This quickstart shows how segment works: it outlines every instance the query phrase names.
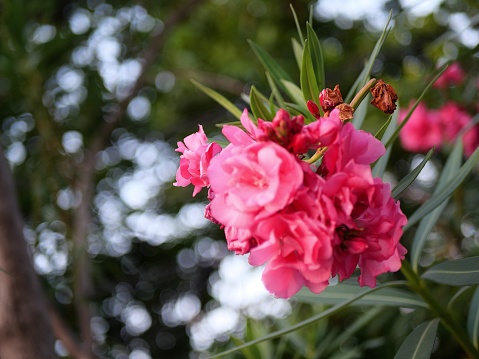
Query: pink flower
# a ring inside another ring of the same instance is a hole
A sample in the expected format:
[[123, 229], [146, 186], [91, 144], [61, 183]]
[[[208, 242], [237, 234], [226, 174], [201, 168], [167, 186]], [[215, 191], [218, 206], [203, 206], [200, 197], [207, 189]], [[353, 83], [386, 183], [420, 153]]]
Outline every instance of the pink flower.
[[[423, 102], [419, 104], [404, 127], [399, 134], [402, 146], [408, 151], [415, 152], [426, 152], [435, 146], [438, 148], [442, 145], [442, 139], [443, 135], [441, 125], [441, 119], [439, 115], [436, 111], [429, 111]], [[408, 113], [406, 110], [401, 110], [399, 117], [399, 122], [402, 122]]]
[[244, 146], [230, 145], [211, 161], [208, 171], [211, 187], [215, 194], [211, 202], [211, 213], [213, 217], [225, 226], [248, 229], [252, 224], [256, 220], [270, 216], [282, 209], [291, 202], [303, 181], [303, 173], [297, 159], [283, 148], [272, 142], [259, 142]]
[[479, 125], [475, 125], [469, 130], [465, 133], [463, 138], [464, 148], [464, 153], [467, 157], [471, 156], [474, 151], [476, 150], [479, 145]]
[[460, 63], [454, 63], [450, 65], [434, 84], [433, 86], [437, 88], [446, 88], [450, 86], [460, 85], [464, 80], [464, 72], [459, 64]]
[[[258, 126], [255, 125], [248, 116], [247, 110], [244, 111], [241, 117], [241, 123], [251, 138], [257, 141], [271, 141], [280, 145], [293, 154], [303, 154], [312, 149], [316, 149], [322, 146], [328, 146], [335, 142], [341, 129], [341, 122], [337, 116], [325, 118], [321, 118], [307, 125], [304, 125], [304, 118], [302, 115], [291, 117], [287, 111], [280, 108], [271, 122], [258, 119]], [[227, 128], [233, 126], [225, 126], [227, 133], [224, 133], [229, 140], [233, 139], [235, 144], [244, 144], [248, 141], [242, 137], [245, 136], [238, 134], [239, 128], [231, 129]], [[240, 142], [237, 141], [240, 137]]]
[[198, 132], [188, 136], [184, 139], [184, 143], [180, 141], [177, 143], [178, 147], [175, 151], [182, 153], [180, 157], [180, 164], [176, 176], [176, 182], [172, 185], [184, 187], [190, 184], [194, 185], [193, 197], [204, 187], [209, 186], [209, 180], [207, 174], [207, 169], [212, 158], [222, 150], [221, 146], [214, 142], [212, 143], [207, 143], [207, 138], [200, 124]]
[[249, 259], [250, 264], [258, 266], [267, 263], [262, 278], [266, 288], [277, 297], [288, 298], [300, 290], [303, 285], [308, 287], [312, 291], [318, 293], [326, 287], [331, 274], [332, 256], [331, 236], [324, 224], [317, 220], [311, 218], [303, 212], [280, 213], [260, 221], [254, 229], [255, 237], [260, 239], [260, 244], [252, 249]]
[[[333, 181], [333, 188], [329, 188], [338, 213], [338, 220], [333, 240], [334, 256], [332, 275], [339, 274], [341, 281], [351, 276], [358, 265], [361, 271], [358, 280], [361, 286], [367, 285], [373, 288], [376, 284], [376, 277], [380, 274], [399, 270], [406, 251], [399, 241], [402, 235], [402, 228], [408, 221], [400, 209], [399, 204], [392, 198], [389, 184], [385, 184], [378, 178], [374, 179], [372, 183], [366, 178], [360, 179], [354, 175], [339, 172], [327, 180], [328, 184]], [[335, 185], [341, 187], [335, 189]]]
[[[368, 132], [356, 130], [351, 123], [346, 123], [342, 128], [337, 142], [328, 148], [323, 158], [323, 162], [320, 171], [323, 174], [330, 174], [341, 171], [346, 167], [348, 163], [353, 162], [357, 164], [368, 165], [372, 163], [385, 153], [385, 148], [383, 144]], [[333, 110], [330, 117], [337, 116], [337, 110]]]
[[440, 118], [443, 130], [443, 137], [445, 142], [450, 144], [454, 143], [460, 131], [470, 123], [472, 119], [470, 115], [459, 107], [457, 103], [450, 101], [441, 107], [438, 111]]

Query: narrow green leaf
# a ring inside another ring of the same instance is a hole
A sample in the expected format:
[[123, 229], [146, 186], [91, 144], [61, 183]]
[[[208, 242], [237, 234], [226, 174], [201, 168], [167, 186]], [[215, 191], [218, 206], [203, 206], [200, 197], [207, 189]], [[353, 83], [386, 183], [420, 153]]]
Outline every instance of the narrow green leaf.
[[266, 76], [270, 87], [272, 91], [272, 94], [276, 100], [280, 108], [286, 108], [286, 105], [283, 98], [280, 93], [274, 81], [269, 72], [266, 72]]
[[[324, 61], [321, 46], [318, 38], [316, 33], [309, 22], [306, 26], [307, 26], [307, 40], [306, 47], [310, 47], [309, 51], [311, 58], [317, 84], [319, 91], [325, 88], [325, 78]], [[316, 98], [315, 102], [318, 100]]]
[[304, 98], [303, 102], [310, 100], [314, 102], [319, 106], [319, 91], [316, 78], [313, 67], [310, 51], [309, 40], [307, 42], [307, 46], [305, 46], [302, 58], [302, 64], [300, 74], [300, 81], [302, 93]]
[[354, 112], [354, 116], [352, 122], [352, 123], [356, 129], [360, 129], [366, 117], [368, 106], [370, 99], [370, 95], [368, 95], [366, 100], [362, 102]]
[[399, 135], [400, 132], [409, 120], [412, 114], [422, 99], [429, 91], [437, 80], [443, 73], [447, 69], [446, 65], [436, 71], [437, 73], [435, 77], [433, 78], [425, 88], [417, 100], [414, 104], [409, 110], [406, 116], [401, 122], [395, 132], [387, 142], [384, 146], [388, 147], [392, 145]]
[[402, 344], [394, 358], [395, 359], [429, 359], [434, 345], [439, 319], [434, 319], [434, 320], [423, 323], [416, 327], [408, 336]]
[[415, 211], [413, 215], [409, 217], [407, 225], [404, 227], [404, 231], [408, 229], [437, 207], [443, 202], [450, 197], [455, 190], [462, 182], [479, 160], [479, 146], [470, 157], [459, 170], [454, 177], [445, 183], [443, 188], [433, 197], [432, 197], [420, 207]]
[[386, 131], [390, 124], [392, 119], [392, 115], [390, 115], [388, 119], [383, 125], [376, 133], [374, 137], [378, 139], [378, 140], [382, 140], [383, 137]]
[[310, 123], [316, 121], [316, 120], [312, 114], [303, 106], [291, 103], [285, 103], [285, 107], [284, 108], [292, 115], [302, 115], [305, 117], [305, 121], [306, 123]]
[[392, 282], [388, 282], [374, 288], [369, 288], [350, 299], [339, 303], [332, 307], [331, 307], [324, 311], [305, 320], [295, 324], [287, 328], [273, 332], [265, 336], [243, 344], [239, 346], [215, 355], [210, 358], [215, 358], [233, 353], [246, 347], [260, 343], [264, 341], [274, 339], [281, 336], [302, 328], [319, 320], [330, 316], [340, 311], [352, 303], [358, 300], [364, 296], [386, 287], [401, 286], [408, 286], [408, 281], [394, 281]]
[[272, 78], [277, 85], [288, 94], [288, 96], [292, 97], [288, 89], [283, 82], [284, 81], [292, 83], [292, 79], [284, 69], [263, 49], [252, 41], [248, 40], [249, 43], [253, 50], [265, 69], [269, 72]]
[[[417, 272], [422, 251], [426, 242], [428, 236], [441, 214], [447, 205], [448, 199], [446, 200], [422, 219], [419, 224], [413, 239], [410, 254], [412, 269]], [[445, 184], [455, 176], [461, 167], [463, 148], [461, 139], [458, 138], [447, 160], [432, 196], [433, 197], [443, 190]]]
[[[386, 148], [386, 153], [378, 159], [376, 163], [374, 164], [372, 173], [374, 177], [381, 177], [383, 176], [392, 151], [392, 147]], [[395, 110], [397, 111], [392, 115], [392, 119], [384, 135], [382, 142], [387, 141], [394, 132], [397, 126], [397, 120], [399, 111]], [[369, 102], [363, 101], [362, 105]]]
[[260, 95], [258, 91], [254, 86], [251, 87], [250, 96], [250, 104], [253, 114], [256, 119], [260, 118], [267, 121], [271, 121], [273, 117], [273, 116], [266, 107], [263, 100]]
[[470, 307], [469, 309], [467, 323], [468, 333], [473, 344], [476, 349], [479, 349], [479, 286], [475, 291], [471, 301]]
[[236, 106], [223, 96], [217, 92], [201, 84], [194, 80], [190, 81], [199, 89], [222, 106], [235, 117], [239, 119], [240, 119], [241, 115], [242, 115], [242, 111], [236, 107]]
[[454, 286], [475, 285], [479, 284], [479, 257], [469, 257], [469, 258], [447, 261], [437, 264], [426, 271], [422, 276], [422, 278], [430, 280], [437, 283]]
[[301, 69], [302, 63], [303, 50], [303, 46], [294, 38], [291, 39], [292, 43], [292, 46], [294, 55], [299, 69]]
[[297, 30], [298, 34], [300, 40], [302, 45], [304, 46], [305, 43], [301, 29], [296, 12], [295, 11], [292, 4], [290, 4], [290, 7], [293, 15]]
[[303, 94], [300, 88], [292, 82], [290, 81], [284, 80], [280, 80], [283, 85], [287, 90], [292, 100], [298, 105], [307, 109], [305, 103], [306, 103], [303, 97]]
[[[300, 302], [315, 304], [323, 304], [332, 305], [344, 300], [350, 299], [359, 294], [368, 290], [364, 287], [360, 287], [357, 283], [346, 282], [333, 286], [329, 286], [319, 295], [313, 293], [306, 289], [301, 290], [294, 298]], [[365, 296], [351, 305], [381, 305], [388, 306], [411, 307], [423, 307], [427, 308], [427, 304], [419, 297], [412, 293], [394, 288], [385, 288]]]
[[401, 180], [394, 188], [392, 191], [392, 195], [396, 200], [400, 194], [414, 181], [426, 164], [432, 156], [434, 152], [434, 148], [427, 153], [427, 154], [418, 166]]
[[354, 96], [356, 92], [360, 89], [367, 83], [375, 61], [378, 55], [391, 28], [389, 26], [392, 16], [392, 11], [391, 11], [385, 25], [383, 31], [375, 45], [371, 54], [363, 70], [354, 84], [351, 88], [348, 94], [345, 99], [345, 103], [350, 103]]

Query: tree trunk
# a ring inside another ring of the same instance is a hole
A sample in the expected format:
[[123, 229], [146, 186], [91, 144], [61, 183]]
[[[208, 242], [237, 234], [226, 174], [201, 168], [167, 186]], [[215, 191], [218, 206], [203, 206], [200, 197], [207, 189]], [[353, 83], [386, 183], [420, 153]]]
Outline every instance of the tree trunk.
[[2, 149], [0, 147], [0, 268], [4, 271], [0, 271], [0, 359], [46, 359], [57, 358], [54, 349], [54, 338], [49, 319], [46, 301], [37, 276], [33, 268], [32, 263], [23, 234], [23, 222], [19, 209], [11, 172], [8, 164], [4, 157]]

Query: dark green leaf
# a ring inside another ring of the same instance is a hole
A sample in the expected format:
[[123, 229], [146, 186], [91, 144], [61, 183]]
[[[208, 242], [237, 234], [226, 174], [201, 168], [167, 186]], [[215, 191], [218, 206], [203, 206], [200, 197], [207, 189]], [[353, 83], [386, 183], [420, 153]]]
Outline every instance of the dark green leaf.
[[402, 344], [394, 358], [395, 359], [426, 359], [430, 358], [436, 336], [437, 328], [440, 319], [434, 319], [434, 320], [420, 324], [408, 336]]
[[475, 291], [471, 301], [471, 304], [469, 309], [467, 323], [468, 333], [473, 344], [476, 349], [479, 349], [479, 286]]
[[264, 101], [261, 97], [258, 91], [254, 86], [251, 87], [250, 96], [250, 104], [253, 114], [256, 119], [260, 118], [267, 121], [271, 121], [273, 117], [273, 116], [266, 107], [264, 103]]
[[299, 69], [301, 69], [302, 63], [302, 58], [304, 49], [303, 47], [296, 39], [292, 38], [292, 46], [294, 55]]
[[254, 41], [248, 40], [249, 43], [258, 58], [264, 67], [270, 74], [275, 83], [291, 97], [289, 98], [293, 98], [292, 94], [290, 93], [288, 88], [284, 85], [283, 81], [287, 82], [292, 83], [292, 79], [284, 69], [263, 49], [258, 45], [253, 42]]
[[[304, 289], [295, 295], [295, 299], [301, 302], [316, 304], [325, 304], [332, 305], [344, 300], [350, 299], [359, 294], [367, 291], [367, 287], [360, 287], [357, 283], [345, 282], [337, 285], [328, 287], [318, 295], [313, 293], [308, 290]], [[416, 295], [406, 291], [393, 288], [385, 288], [365, 296], [361, 299], [353, 303], [353, 305], [380, 305], [389, 306], [412, 307], [427, 307], [427, 305]]]
[[232, 103], [223, 96], [217, 92], [193, 80], [191, 80], [194, 85], [199, 89], [217, 102], [222, 106], [229, 112], [234, 116], [239, 119], [240, 119], [241, 115], [242, 115], [242, 111], [240, 110]]
[[[447, 204], [448, 200], [446, 200], [421, 220], [415, 233], [410, 252], [411, 263], [413, 270], [417, 271], [421, 254], [427, 238], [442, 212], [443, 212]], [[459, 138], [456, 143], [447, 160], [432, 196], [434, 196], [444, 188], [445, 184], [457, 174], [461, 165], [463, 148], [461, 139]]]
[[432, 156], [434, 152], [434, 148], [427, 153], [427, 154], [418, 166], [401, 180], [394, 188], [392, 191], [392, 196], [397, 199], [397, 198], [416, 178], [429, 160]]
[[362, 102], [354, 112], [354, 116], [352, 122], [352, 123], [356, 129], [360, 129], [366, 117], [367, 112], [368, 108], [369, 99], [370, 95], [368, 95], [368, 100]]
[[[386, 153], [377, 160], [373, 167], [373, 173], [372, 171], [374, 177], [382, 177], [386, 169], [387, 164], [389, 160], [392, 149], [391, 147], [389, 148], [386, 147]], [[392, 119], [384, 135], [383, 142], [387, 140], [394, 132], [397, 126], [397, 120], [399, 112], [397, 109], [396, 112], [392, 115]], [[369, 103], [364, 101], [361, 106], [366, 103]]]
[[388, 119], [378, 131], [375, 135], [375, 139], [376, 138], [381, 141], [386, 131], [390, 124], [392, 119], [392, 114]]
[[302, 58], [302, 64], [300, 74], [300, 81], [302, 93], [304, 98], [303, 102], [310, 100], [314, 102], [319, 105], [319, 100], [318, 102], [319, 95], [319, 91], [315, 74], [313, 68], [310, 51], [309, 40], [307, 42], [307, 46], [305, 46]]
[[455, 190], [462, 182], [479, 160], [479, 146], [471, 156], [464, 164], [460, 169], [455, 175], [454, 177], [445, 183], [444, 187], [433, 197], [426, 202], [420, 207], [414, 213], [408, 220], [408, 224], [404, 227], [404, 231], [408, 229], [417, 222], [432, 211], [447, 199], [448, 199]]
[[471, 257], [469, 258], [447, 261], [438, 264], [427, 270], [422, 276], [422, 278], [430, 280], [437, 283], [454, 286], [475, 285], [479, 284], [479, 257]]
[[308, 319], [295, 324], [287, 328], [276, 331], [265, 336], [243, 344], [234, 348], [215, 355], [210, 358], [214, 358], [233, 353], [246, 347], [260, 343], [264, 341], [274, 339], [309, 325], [319, 320], [327, 317], [340, 311], [349, 305], [360, 299], [364, 296], [372, 293], [375, 291], [388, 287], [407, 285], [407, 281], [395, 281], [393, 282], [388, 282], [374, 288], [369, 288], [350, 299], [339, 303], [320, 313], [309, 318]]
[[[325, 78], [324, 61], [321, 48], [320, 43], [315, 31], [309, 23], [307, 23], [307, 40], [306, 47], [309, 47], [309, 51], [315, 76], [319, 90], [320, 91], [325, 88]], [[318, 99], [316, 97], [315, 103]]]

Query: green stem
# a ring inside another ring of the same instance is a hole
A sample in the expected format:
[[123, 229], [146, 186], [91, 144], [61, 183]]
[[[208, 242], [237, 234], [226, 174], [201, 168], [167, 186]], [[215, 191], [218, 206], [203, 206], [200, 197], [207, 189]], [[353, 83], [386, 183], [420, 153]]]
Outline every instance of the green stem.
[[356, 109], [369, 92], [370, 89], [376, 84], [377, 80], [374, 78], [370, 80], [366, 83], [366, 84], [356, 95], [351, 102], [350, 105], [354, 110]]
[[439, 317], [443, 325], [460, 345], [466, 353], [470, 359], [479, 359], [479, 352], [468, 339], [468, 335], [464, 329], [453, 316], [448, 313], [447, 310], [438, 303], [427, 287], [426, 282], [419, 277], [416, 272], [415, 273], [407, 260], [404, 260], [402, 266], [401, 271], [408, 281], [412, 290], [416, 292], [429, 306], [433, 313]]

